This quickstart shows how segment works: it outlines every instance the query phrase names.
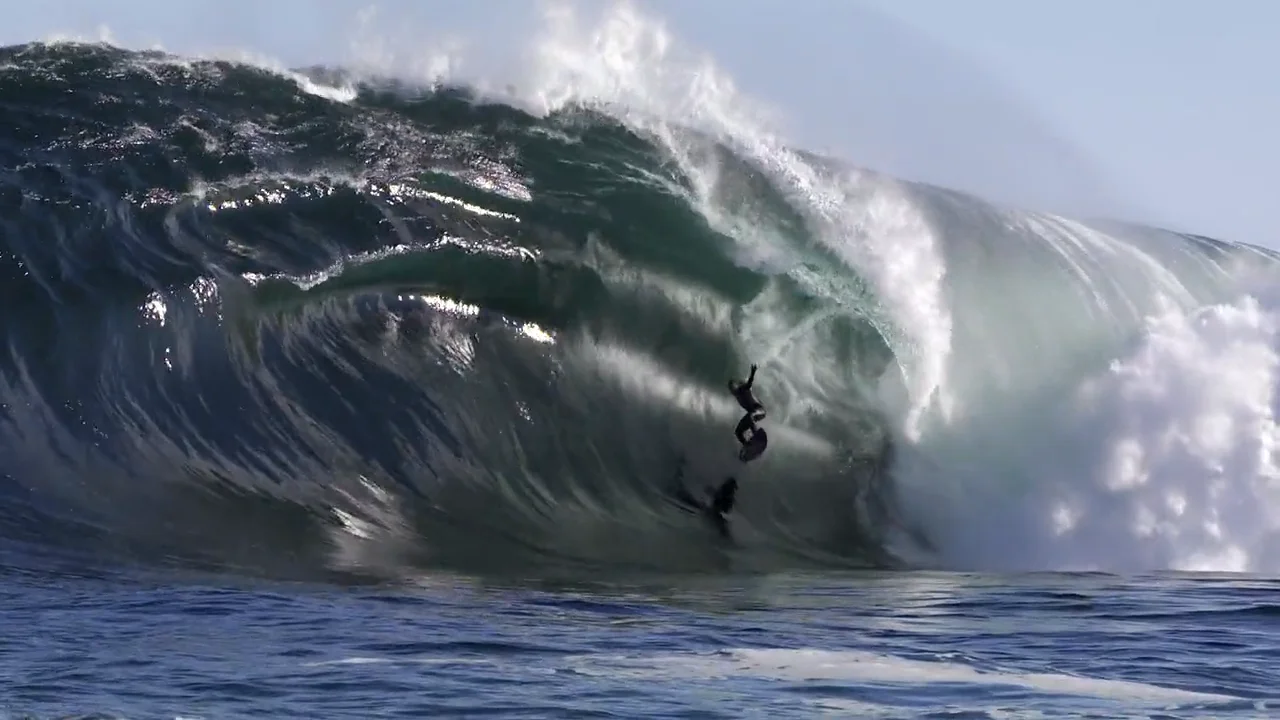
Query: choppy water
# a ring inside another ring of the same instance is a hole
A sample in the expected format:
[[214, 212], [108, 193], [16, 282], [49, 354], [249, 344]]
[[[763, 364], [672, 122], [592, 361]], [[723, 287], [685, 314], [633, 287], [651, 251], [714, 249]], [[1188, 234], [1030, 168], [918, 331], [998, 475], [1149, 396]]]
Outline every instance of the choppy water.
[[648, 717], [1113, 718], [1255, 718], [1280, 716], [1276, 582], [1227, 578], [1155, 576], [1126, 579], [1100, 574], [977, 575], [922, 572], [865, 572], [856, 574], [545, 583], [424, 576], [411, 588], [227, 584], [226, 579], [8, 574], [4, 577], [2, 647], [5, 717], [202, 718]]

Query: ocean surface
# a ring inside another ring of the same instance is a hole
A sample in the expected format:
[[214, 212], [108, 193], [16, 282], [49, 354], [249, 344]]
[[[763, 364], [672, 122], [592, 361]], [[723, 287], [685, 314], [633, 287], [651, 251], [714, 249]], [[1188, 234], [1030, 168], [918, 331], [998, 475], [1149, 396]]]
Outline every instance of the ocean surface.
[[567, 582], [423, 575], [412, 586], [384, 587], [259, 583], [126, 572], [113, 576], [43, 570], [5, 574], [3, 590], [4, 717], [189, 718], [665, 717], [670, 718], [819, 717], [932, 718], [1255, 718], [1276, 717], [1277, 583], [1226, 578], [1152, 576], [1123, 579], [1103, 574], [988, 575], [926, 572], [874, 572]]
[[[0, 48], [0, 718], [747, 717], [1280, 717], [1280, 461], [1277, 256], [1269, 250], [1164, 230], [1008, 208], [802, 152], [758, 122], [712, 75], [671, 73], [636, 40], [644, 24], [614, 20], [577, 46], [572, 36], [542, 47], [531, 86], [497, 91], [334, 68], [295, 69], [66, 41]], [[740, 464], [731, 432], [741, 413], [725, 384], [755, 362], [771, 445], [760, 461]], [[727, 538], [677, 499], [730, 476], [741, 483]]]

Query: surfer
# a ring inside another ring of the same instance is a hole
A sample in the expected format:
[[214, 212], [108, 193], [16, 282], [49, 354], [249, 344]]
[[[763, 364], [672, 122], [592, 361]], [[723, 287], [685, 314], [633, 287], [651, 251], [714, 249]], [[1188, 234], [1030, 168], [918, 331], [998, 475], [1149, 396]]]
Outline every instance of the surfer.
[[727, 515], [731, 513], [736, 503], [736, 492], [739, 484], [734, 477], [730, 476], [717, 488], [707, 487], [708, 501], [704, 503], [694, 499], [694, 505], [703, 511], [712, 522], [723, 537], [730, 538]]
[[706, 487], [707, 500], [702, 500], [692, 495], [683, 484], [684, 461], [682, 457], [676, 473], [676, 496], [679, 501], [703, 513], [716, 527], [722, 536], [729, 538], [730, 536], [726, 515], [732, 512], [736, 503], [736, 494], [739, 485], [735, 477], [729, 476], [718, 488]]
[[722, 516], [731, 513], [736, 503], [736, 493], [738, 486], [737, 479], [730, 475], [717, 489], [707, 488], [710, 498], [708, 510]]
[[728, 385], [730, 391], [746, 413], [736, 426], [734, 433], [742, 448], [738, 454], [742, 462], [749, 462], [763, 453], [768, 443], [767, 433], [756, 425], [767, 416], [764, 406], [755, 396], [752, 390], [757, 364], [751, 364], [749, 375], [745, 382], [739, 382], [735, 379], [730, 379]]

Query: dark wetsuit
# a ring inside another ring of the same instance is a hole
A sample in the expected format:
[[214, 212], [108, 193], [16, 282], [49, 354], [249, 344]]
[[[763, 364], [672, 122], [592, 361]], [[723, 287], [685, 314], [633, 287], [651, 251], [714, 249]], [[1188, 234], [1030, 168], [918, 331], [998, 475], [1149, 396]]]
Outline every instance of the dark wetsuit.
[[676, 480], [677, 484], [676, 493], [677, 498], [684, 503], [702, 511], [715, 526], [723, 537], [730, 537], [728, 523], [725, 516], [731, 513], [736, 503], [736, 492], [739, 484], [733, 476], [729, 477], [717, 488], [707, 487], [708, 500], [704, 501], [695, 497], [684, 488], [683, 481], [683, 459], [676, 473]]
[[715, 525], [720, 534], [726, 538], [730, 536], [726, 515], [732, 511], [736, 502], [736, 492], [738, 484], [735, 478], [730, 477], [716, 489], [707, 488], [709, 495], [709, 503], [701, 506], [704, 512]]
[[763, 404], [755, 397], [752, 391], [752, 387], [757, 367], [752, 365], [749, 377], [742, 384], [730, 379], [729, 388], [739, 404], [746, 412], [735, 429], [734, 433], [740, 443], [746, 445], [749, 440], [746, 433], [757, 431], [755, 424], [765, 418], [766, 414]]
[[710, 492], [710, 510], [722, 515], [732, 512], [736, 502], [736, 492], [738, 484], [735, 478], [731, 476], [716, 489], [707, 488]]

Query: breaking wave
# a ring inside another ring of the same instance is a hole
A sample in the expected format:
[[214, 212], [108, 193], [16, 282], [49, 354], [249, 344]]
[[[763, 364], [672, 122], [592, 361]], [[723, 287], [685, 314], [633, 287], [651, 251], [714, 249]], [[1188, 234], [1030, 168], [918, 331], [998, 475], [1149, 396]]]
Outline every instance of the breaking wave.
[[[1259, 249], [1153, 229], [1089, 223], [995, 207], [969, 196], [896, 180], [800, 152], [764, 130], [715, 69], [675, 76], [669, 43], [624, 10], [585, 30], [563, 18], [541, 47], [535, 89], [499, 99], [458, 85], [424, 86], [330, 70], [296, 72], [88, 44], [29, 44], [0, 50], [0, 334], [0, 525], [8, 542], [288, 576], [329, 571], [395, 574], [431, 566], [478, 570], [586, 568], [681, 571], [877, 566], [1276, 570], [1280, 480], [1274, 457], [1277, 371], [1274, 258]], [[742, 482], [732, 544], [671, 502], [673, 474], [683, 458], [698, 485], [735, 473]], [[761, 461], [740, 465], [731, 433], [740, 411], [723, 386], [755, 361], [772, 442]]]

